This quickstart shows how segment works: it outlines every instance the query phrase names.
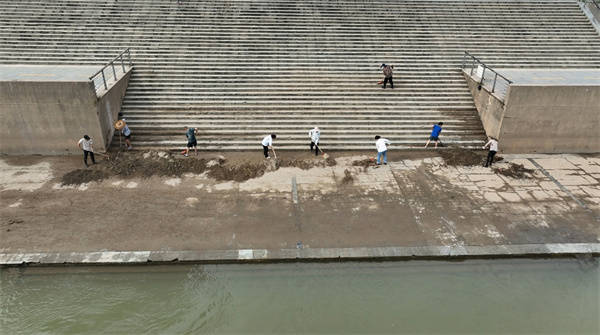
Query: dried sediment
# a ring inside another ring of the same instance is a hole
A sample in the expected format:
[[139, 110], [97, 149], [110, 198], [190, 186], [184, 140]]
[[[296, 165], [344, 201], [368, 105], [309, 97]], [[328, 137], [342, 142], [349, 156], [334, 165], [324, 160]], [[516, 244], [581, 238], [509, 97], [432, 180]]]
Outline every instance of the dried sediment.
[[108, 175], [105, 171], [94, 169], [79, 169], [68, 172], [61, 178], [61, 185], [77, 185], [91, 182], [96, 181], [100, 181], [108, 177]]
[[495, 173], [503, 175], [511, 178], [518, 179], [530, 179], [534, 177], [534, 170], [526, 168], [521, 164], [510, 163], [509, 168], [495, 168], [493, 169]]
[[[454, 148], [452, 149], [442, 150], [438, 153], [444, 160], [445, 164], [449, 166], [468, 166], [483, 165], [487, 156], [488, 152], [480, 150], [473, 150], [458, 148]], [[503, 160], [503, 158], [499, 156], [494, 156], [494, 162], [498, 162]]]
[[255, 162], [247, 161], [237, 162], [229, 164], [222, 158], [209, 160], [193, 157], [181, 158], [167, 152], [148, 151], [136, 153], [126, 152], [119, 152], [105, 157], [103, 162], [88, 169], [78, 169], [65, 174], [62, 178], [62, 185], [75, 185], [93, 181], [97, 181], [114, 176], [125, 178], [132, 178], [136, 177], [147, 178], [154, 176], [169, 177], [180, 177], [185, 173], [201, 174], [206, 172], [208, 176], [220, 181], [234, 181], [241, 182], [262, 176], [267, 170], [275, 170], [281, 167], [297, 167], [305, 170], [317, 167], [325, 167], [337, 165], [336, 159], [329, 157], [325, 159], [283, 159], [275, 161]]
[[342, 184], [345, 185], [352, 184], [354, 181], [354, 177], [353, 177], [351, 172], [347, 169], [345, 169], [344, 172], [344, 176], [341, 181]]

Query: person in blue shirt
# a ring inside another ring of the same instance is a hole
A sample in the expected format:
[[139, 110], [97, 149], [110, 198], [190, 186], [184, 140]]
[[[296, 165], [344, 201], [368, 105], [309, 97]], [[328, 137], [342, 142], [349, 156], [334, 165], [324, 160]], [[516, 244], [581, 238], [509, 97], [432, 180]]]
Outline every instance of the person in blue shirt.
[[435, 141], [435, 148], [437, 148], [439, 142], [440, 144], [439, 136], [442, 131], [442, 128], [443, 122], [439, 122], [438, 124], [434, 125], [433, 126], [432, 133], [431, 131], [430, 137], [425, 146], [426, 149], [431, 141]]
[[185, 157], [188, 157], [189, 152], [190, 148], [194, 148], [196, 156], [198, 154], [197, 151], [197, 141], [195, 135], [197, 134], [197, 130], [194, 128], [188, 128], [187, 126], [183, 128], [186, 132], [187, 141], [187, 145], [185, 150], [183, 154], [184, 154]]

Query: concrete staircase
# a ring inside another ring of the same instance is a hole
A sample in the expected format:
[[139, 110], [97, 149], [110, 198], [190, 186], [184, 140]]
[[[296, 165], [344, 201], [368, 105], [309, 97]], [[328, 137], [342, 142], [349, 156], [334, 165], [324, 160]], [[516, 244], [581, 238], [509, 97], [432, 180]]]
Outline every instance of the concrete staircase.
[[[26, 0], [0, 2], [0, 64], [102, 64], [127, 47], [131, 47], [135, 68], [125, 99], [123, 111], [134, 134], [134, 144], [137, 149], [160, 148], [175, 149], [185, 145], [184, 125], [197, 127], [201, 133], [197, 140], [202, 148], [218, 150], [257, 150], [262, 136], [272, 132], [279, 134], [276, 146], [288, 149], [306, 149], [308, 145], [307, 131], [315, 125], [322, 128], [323, 149], [373, 149], [373, 135], [379, 134], [390, 139], [395, 147], [420, 148], [427, 139], [432, 123], [444, 120], [443, 140], [447, 143], [466, 147], [482, 145], [484, 133], [461, 70], [463, 51], [467, 50], [492, 66], [503, 68], [525, 67], [600, 68], [600, 37], [575, 1], [460, 1], [308, 0], [304, 1], [242, 0], [183, 1], [169, 0]], [[376, 84], [382, 77], [379, 67], [381, 63], [395, 64], [395, 88], [383, 90]]]

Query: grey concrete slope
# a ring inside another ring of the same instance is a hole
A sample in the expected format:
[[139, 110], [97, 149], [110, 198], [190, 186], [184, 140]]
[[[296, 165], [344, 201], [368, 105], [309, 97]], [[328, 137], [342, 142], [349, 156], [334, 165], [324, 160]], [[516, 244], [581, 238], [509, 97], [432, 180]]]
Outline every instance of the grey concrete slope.
[[[307, 130], [317, 125], [323, 130], [322, 143], [329, 149], [370, 149], [374, 133], [388, 137], [399, 147], [422, 147], [433, 122], [445, 121], [445, 142], [468, 147], [482, 144], [484, 133], [466, 84], [461, 75], [462, 53], [466, 50], [497, 67], [512, 68], [527, 67], [600, 68], [600, 37], [575, 1], [368, 1], [364, 0], [316, 1], [269, 0], [231, 1], [93, 0], [28, 0], [0, 3], [0, 63], [100, 65], [126, 47], [132, 47], [135, 67], [123, 108], [134, 135], [135, 148], [178, 148], [184, 145], [183, 125], [194, 126], [200, 130], [198, 141], [209, 149], [255, 149], [264, 133], [279, 133], [278, 146], [290, 149], [306, 148]], [[378, 68], [381, 63], [395, 64], [395, 88], [383, 90], [376, 84], [382, 77]]]

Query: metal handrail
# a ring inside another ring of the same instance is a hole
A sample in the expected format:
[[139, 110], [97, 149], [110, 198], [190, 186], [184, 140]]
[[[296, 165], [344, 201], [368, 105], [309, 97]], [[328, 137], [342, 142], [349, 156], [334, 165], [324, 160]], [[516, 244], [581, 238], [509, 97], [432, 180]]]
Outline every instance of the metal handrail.
[[474, 70], [476, 66], [482, 66], [483, 69], [480, 81], [480, 85], [481, 87], [484, 83], [486, 70], [490, 70], [494, 75], [493, 84], [491, 90], [493, 94], [495, 91], [497, 82], [499, 77], [507, 82], [508, 86], [514, 82], [497, 72], [477, 58], [465, 50], [462, 63], [462, 69], [464, 70], [466, 65], [467, 57], [471, 58], [471, 64], [470, 75], [472, 76]]
[[[117, 72], [115, 68], [115, 62], [119, 60], [123, 74], [126, 73], [126, 65], [130, 68], [133, 66], [131, 60], [130, 49], [128, 48], [123, 51], [117, 56], [102, 67], [99, 71], [94, 74], [89, 78], [94, 84], [94, 88], [96, 93], [98, 93], [98, 88], [95, 82], [95, 78], [100, 74], [102, 79], [101, 84], [103, 84], [105, 90], [108, 90], [107, 79], [104, 71], [110, 66], [112, 69], [112, 73], [114, 81], [118, 81]], [[127, 57], [127, 65], [124, 60], [124, 55], [128, 56]], [[118, 62], [117, 65], [118, 68]]]

